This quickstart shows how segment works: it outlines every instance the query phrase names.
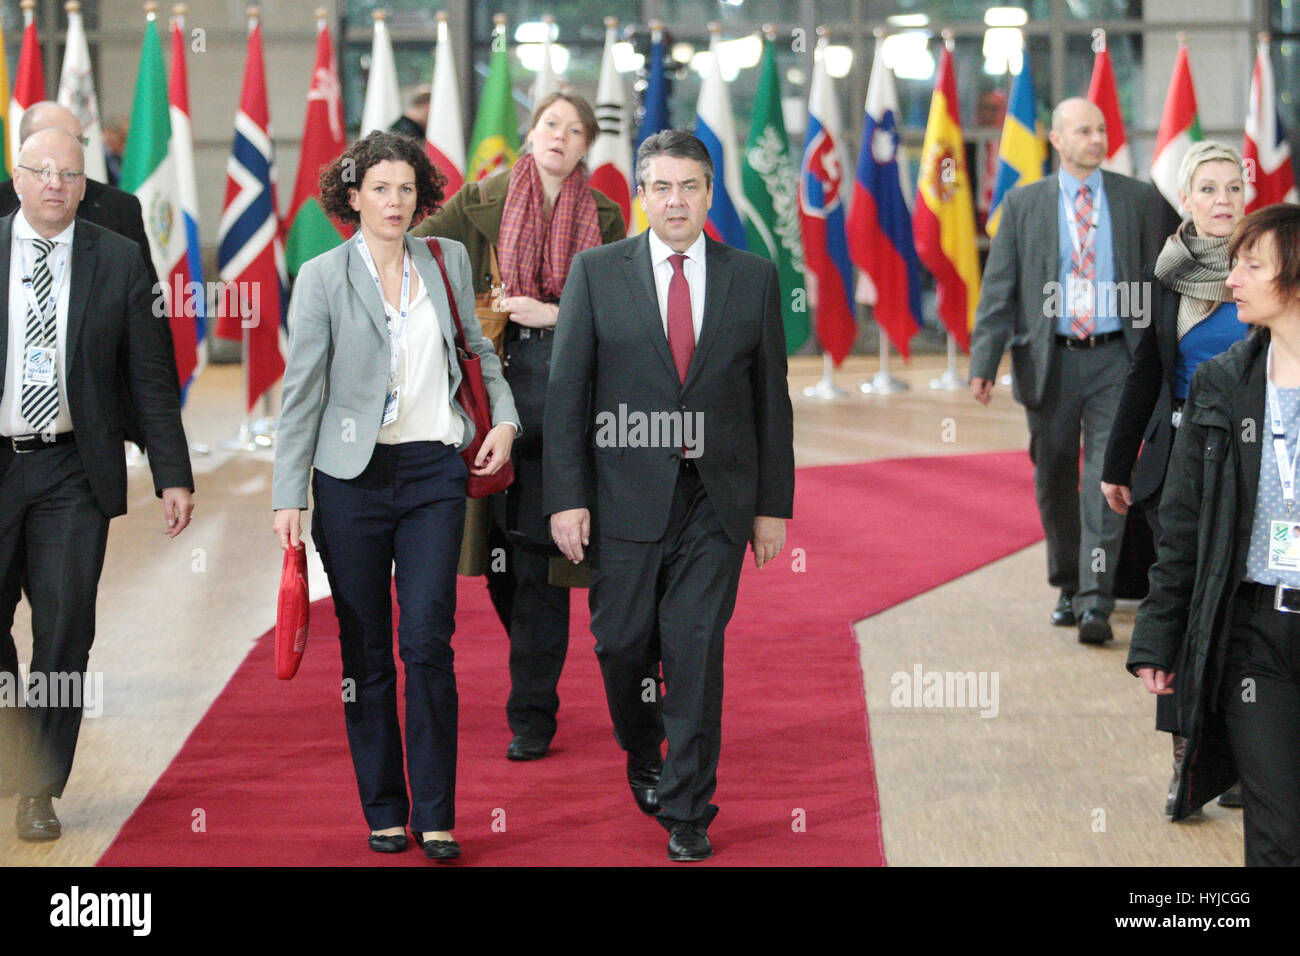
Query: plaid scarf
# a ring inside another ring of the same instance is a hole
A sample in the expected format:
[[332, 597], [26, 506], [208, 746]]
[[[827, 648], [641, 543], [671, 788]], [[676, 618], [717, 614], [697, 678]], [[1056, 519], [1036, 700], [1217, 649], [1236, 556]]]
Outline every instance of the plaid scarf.
[[548, 222], [543, 215], [545, 196], [533, 155], [526, 153], [517, 160], [511, 172], [498, 239], [499, 262], [506, 296], [522, 295], [548, 302], [558, 302], [574, 255], [578, 252], [602, 244], [598, 215], [585, 166], [580, 162], [563, 183]]
[[1230, 266], [1228, 259], [1228, 237], [1202, 237], [1197, 234], [1191, 221], [1187, 219], [1167, 241], [1157, 260], [1155, 274], [1163, 285], [1181, 296], [1176, 325], [1177, 337], [1179, 341], [1196, 325], [1211, 314], [1221, 303], [1233, 301], [1233, 294], [1225, 285]]

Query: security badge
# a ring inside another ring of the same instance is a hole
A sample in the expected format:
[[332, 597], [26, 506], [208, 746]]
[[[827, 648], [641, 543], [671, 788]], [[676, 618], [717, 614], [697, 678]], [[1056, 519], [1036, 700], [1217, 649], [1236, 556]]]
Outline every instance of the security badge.
[[24, 385], [47, 386], [54, 384], [55, 380], [56, 356], [56, 349], [52, 347], [46, 347], [28, 346], [26, 350], [26, 359], [22, 381]]
[[400, 386], [394, 386], [386, 395], [381, 427], [387, 426], [393, 423], [397, 420], [399, 407], [400, 395]]
[[1270, 525], [1268, 563], [1269, 569], [1280, 571], [1300, 571], [1300, 522], [1293, 520], [1271, 520]]

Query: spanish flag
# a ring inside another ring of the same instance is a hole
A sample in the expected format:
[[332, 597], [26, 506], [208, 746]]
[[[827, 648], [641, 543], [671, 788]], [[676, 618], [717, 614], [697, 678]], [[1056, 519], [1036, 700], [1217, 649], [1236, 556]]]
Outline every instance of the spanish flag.
[[986, 225], [987, 234], [991, 237], [995, 235], [1000, 221], [1002, 200], [1010, 189], [1036, 181], [1045, 174], [1046, 146], [1037, 129], [1037, 111], [1028, 55], [1025, 55], [1021, 70], [1012, 83], [1009, 106], [1004, 122], [999, 149], [999, 161], [992, 202]]
[[980, 274], [971, 184], [967, 168], [950, 48], [945, 44], [942, 51], [925, 135], [913, 219], [914, 241], [919, 258], [935, 277], [940, 319], [964, 351], [968, 350], [980, 288]]

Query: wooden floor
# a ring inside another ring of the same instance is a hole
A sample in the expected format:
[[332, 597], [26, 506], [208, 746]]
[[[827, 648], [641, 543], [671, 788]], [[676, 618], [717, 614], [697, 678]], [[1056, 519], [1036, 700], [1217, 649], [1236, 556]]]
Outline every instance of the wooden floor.
[[[1241, 864], [1241, 813], [1210, 806], [1202, 823], [1171, 825], [1160, 814], [1169, 767], [1169, 739], [1152, 731], [1154, 705], [1123, 668], [1133, 609], [1116, 611], [1116, 643], [1101, 649], [1079, 646], [1073, 630], [1053, 628], [1046, 621], [1055, 596], [1047, 584], [1041, 544], [857, 624], [888, 862], [893, 865], [1170, 865]], [[90, 668], [103, 679], [102, 715], [85, 720], [72, 780], [57, 807], [66, 835], [55, 844], [22, 845], [12, 833], [13, 799], [0, 800], [0, 865], [88, 865], [94, 863], [176, 753], [255, 640], [273, 623], [280, 552], [270, 530], [271, 451], [225, 452], [216, 445], [234, 436], [240, 412], [238, 369], [210, 366], [192, 388], [186, 419], [191, 440], [212, 446], [212, 454], [194, 458], [198, 488], [194, 524], [174, 542], [162, 535], [162, 516], [145, 469], [132, 470], [129, 514], [113, 523], [99, 598], [97, 637]], [[832, 401], [803, 397], [822, 371], [819, 359], [793, 359], [789, 379], [796, 412], [796, 459], [799, 466], [1026, 448], [1024, 415], [1002, 386], [990, 408], [979, 407], [965, 391], [935, 391], [928, 385], [943, 369], [942, 358], [923, 357], [891, 370], [912, 388], [895, 396], [862, 395], [855, 386], [877, 370], [876, 360], [850, 359], [835, 377], [852, 394]], [[890, 706], [891, 675], [921, 669], [997, 674], [998, 714], [982, 718], [975, 709], [908, 709]], [[23, 606], [15, 626], [22, 660], [30, 654], [29, 622]], [[316, 565], [313, 589], [323, 594], [323, 575]], [[959, 506], [939, 498], [936, 513]]]

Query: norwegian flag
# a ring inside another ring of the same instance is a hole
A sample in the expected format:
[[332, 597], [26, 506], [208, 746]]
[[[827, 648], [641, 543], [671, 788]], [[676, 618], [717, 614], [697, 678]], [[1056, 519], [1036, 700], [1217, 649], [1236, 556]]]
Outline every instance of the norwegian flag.
[[245, 362], [248, 387], [246, 406], [249, 411], [283, 374], [282, 313], [287, 276], [281, 243], [275, 191], [275, 168], [267, 102], [262, 40], [258, 19], [250, 18], [248, 50], [239, 110], [236, 115], [231, 157], [228, 161], [226, 195], [218, 230], [218, 261], [220, 277], [225, 285], [219, 300], [217, 336], [238, 341], [247, 335]]
[[1298, 202], [1298, 196], [1288, 141], [1276, 105], [1274, 81], [1267, 34], [1262, 34], [1259, 40], [1250, 93], [1242, 154], [1246, 168], [1246, 213], [1280, 202]]

